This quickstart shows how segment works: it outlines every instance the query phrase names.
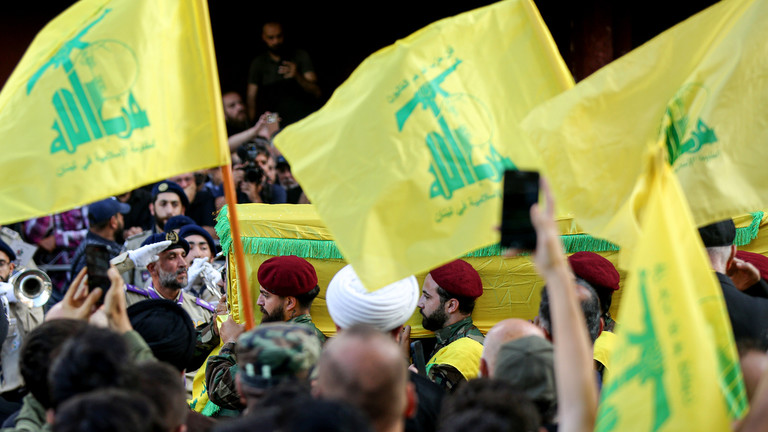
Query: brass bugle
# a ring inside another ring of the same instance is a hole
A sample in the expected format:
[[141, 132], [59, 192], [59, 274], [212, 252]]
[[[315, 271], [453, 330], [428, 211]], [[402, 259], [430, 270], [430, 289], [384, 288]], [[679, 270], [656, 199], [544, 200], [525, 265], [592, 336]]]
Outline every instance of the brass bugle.
[[38, 269], [24, 269], [22, 268], [10, 278], [9, 283], [13, 284], [14, 292], [14, 296], [22, 303], [29, 307], [37, 307], [42, 306], [48, 302], [52, 292], [52, 285], [50, 277], [44, 272]]

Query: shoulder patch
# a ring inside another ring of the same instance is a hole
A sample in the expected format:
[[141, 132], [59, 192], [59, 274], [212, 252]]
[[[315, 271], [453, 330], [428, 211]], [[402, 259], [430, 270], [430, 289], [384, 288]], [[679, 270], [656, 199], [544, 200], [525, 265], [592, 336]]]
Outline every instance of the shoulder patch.
[[215, 308], [207, 302], [199, 298], [195, 298], [195, 302], [197, 305], [202, 307], [210, 311], [215, 313]]
[[129, 292], [135, 293], [144, 296], [149, 296], [149, 294], [148, 290], [140, 288], [136, 286], [130, 284], [126, 284], [126, 291]]

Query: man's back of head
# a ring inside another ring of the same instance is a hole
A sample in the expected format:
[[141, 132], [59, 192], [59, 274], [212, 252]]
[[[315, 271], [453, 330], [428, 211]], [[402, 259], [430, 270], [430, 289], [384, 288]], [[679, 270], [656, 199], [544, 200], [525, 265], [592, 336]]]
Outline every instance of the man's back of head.
[[[577, 277], [576, 282], [578, 291], [578, 295], [584, 316], [586, 325], [592, 345], [602, 331], [601, 310], [598, 297], [594, 290], [589, 283], [582, 279]], [[545, 332], [550, 340], [554, 341], [555, 336], [552, 332], [552, 318], [550, 312], [548, 295], [546, 287], [541, 292], [541, 300], [539, 308], [538, 324]]]
[[546, 337], [542, 329], [530, 322], [522, 319], [513, 318], [500, 321], [489, 330], [485, 337], [480, 369], [483, 376], [488, 376], [493, 377], [498, 354], [501, 346], [506, 342], [529, 336], [538, 336], [544, 338]]
[[409, 407], [409, 396], [410, 388], [402, 354], [393, 340], [371, 326], [352, 326], [326, 344], [319, 363], [318, 381], [314, 390], [316, 395], [324, 399], [345, 401], [358, 407], [369, 419], [378, 432], [403, 430], [406, 411]]

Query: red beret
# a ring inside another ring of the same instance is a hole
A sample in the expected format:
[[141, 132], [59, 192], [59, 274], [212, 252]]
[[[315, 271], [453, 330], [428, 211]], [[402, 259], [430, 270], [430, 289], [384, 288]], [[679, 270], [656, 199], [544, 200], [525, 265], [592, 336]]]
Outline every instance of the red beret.
[[263, 288], [273, 294], [281, 296], [296, 296], [307, 292], [313, 289], [317, 285], [318, 281], [315, 269], [311, 264], [304, 259], [293, 255], [288, 256], [279, 256], [271, 258], [263, 262], [259, 268], [257, 276], [260, 284]]
[[593, 252], [577, 252], [570, 256], [568, 260], [573, 271], [577, 276], [585, 280], [594, 287], [608, 289], [614, 291], [619, 289], [620, 278], [619, 274], [611, 262], [605, 258]]
[[455, 260], [429, 272], [436, 283], [446, 291], [452, 294], [462, 296], [476, 298], [482, 295], [483, 291], [483, 286], [479, 275], [475, 269], [469, 264], [462, 260]]
[[762, 279], [768, 279], [768, 257], [757, 253], [748, 252], [744, 251], [737, 251], [736, 257], [755, 266], [759, 271]]

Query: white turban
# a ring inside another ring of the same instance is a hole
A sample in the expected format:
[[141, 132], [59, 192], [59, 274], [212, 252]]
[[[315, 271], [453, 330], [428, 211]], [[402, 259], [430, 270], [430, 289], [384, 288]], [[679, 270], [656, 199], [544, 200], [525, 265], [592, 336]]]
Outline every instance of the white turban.
[[326, 294], [327, 308], [334, 323], [340, 328], [344, 329], [357, 324], [368, 324], [381, 331], [390, 331], [406, 323], [413, 313], [420, 295], [420, 291], [417, 280], [413, 275], [372, 292], [368, 291], [359, 279], [351, 265], [347, 265], [334, 276], [329, 285]]

